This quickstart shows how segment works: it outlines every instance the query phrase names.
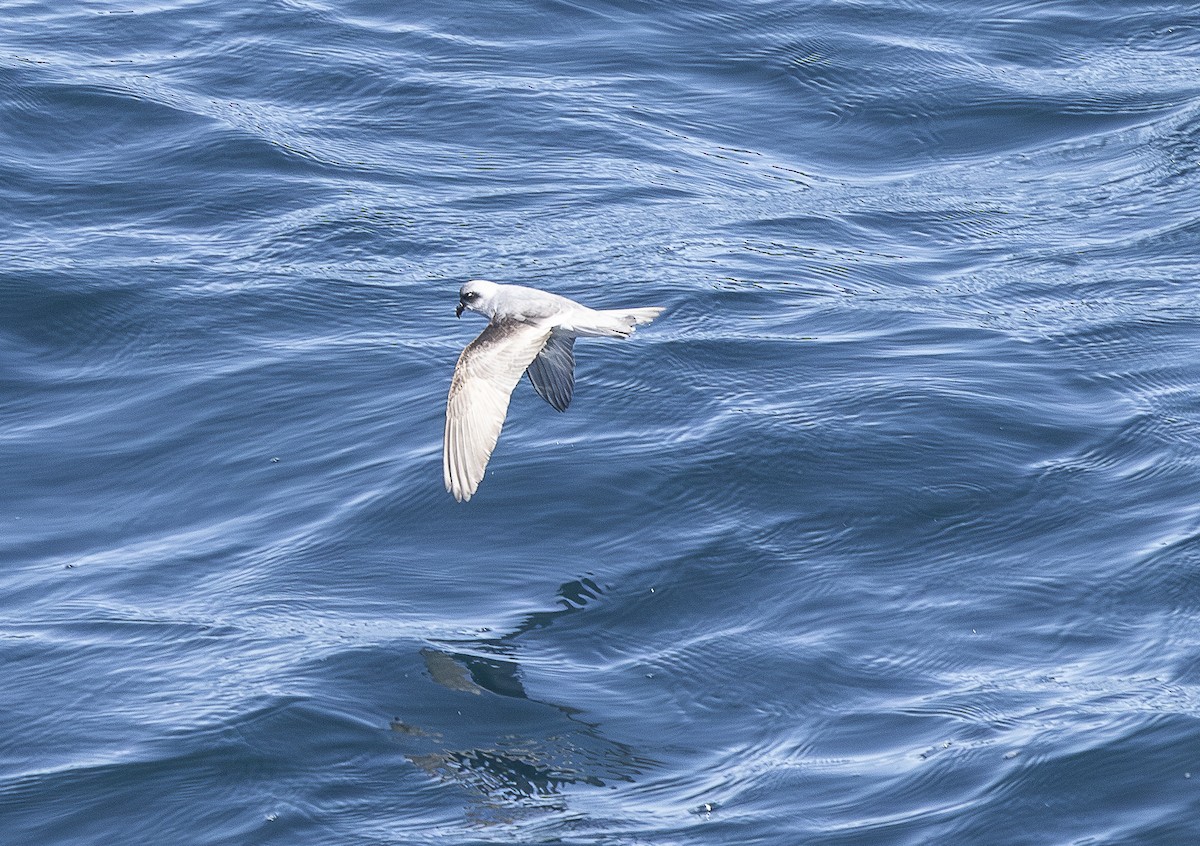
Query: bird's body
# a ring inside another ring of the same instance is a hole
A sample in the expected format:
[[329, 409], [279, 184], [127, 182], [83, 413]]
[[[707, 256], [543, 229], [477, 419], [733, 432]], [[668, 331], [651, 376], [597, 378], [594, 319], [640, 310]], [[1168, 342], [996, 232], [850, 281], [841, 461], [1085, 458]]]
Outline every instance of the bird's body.
[[572, 400], [574, 373], [573, 343], [577, 337], [628, 337], [637, 325], [651, 322], [663, 309], [655, 307], [633, 309], [595, 310], [559, 295], [519, 285], [504, 285], [475, 279], [462, 287], [456, 313], [460, 316], [465, 309], [488, 316], [489, 326], [460, 354], [448, 396], [443, 455], [444, 483], [458, 501], [469, 500], [477, 489], [504, 422], [511, 393], [525, 372], [538, 394], [556, 409], [563, 412]]

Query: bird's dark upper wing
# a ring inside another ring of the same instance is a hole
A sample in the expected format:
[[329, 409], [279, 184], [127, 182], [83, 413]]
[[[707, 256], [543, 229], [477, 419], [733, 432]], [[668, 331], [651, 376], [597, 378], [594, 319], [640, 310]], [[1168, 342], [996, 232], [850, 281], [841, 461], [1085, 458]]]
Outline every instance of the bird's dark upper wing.
[[536, 392], [555, 409], [561, 412], [569, 406], [573, 394], [574, 368], [573, 349], [575, 335], [556, 331], [550, 337], [537, 356], [528, 366], [527, 373]]

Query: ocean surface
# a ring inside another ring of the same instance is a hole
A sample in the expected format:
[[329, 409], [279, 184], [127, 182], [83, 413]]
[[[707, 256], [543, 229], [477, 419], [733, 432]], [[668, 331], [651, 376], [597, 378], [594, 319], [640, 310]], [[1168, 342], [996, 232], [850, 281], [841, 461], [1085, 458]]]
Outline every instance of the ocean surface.
[[[458, 0], [8, 0], [0, 6], [0, 836], [3, 846], [374, 846], [412, 844], [1153, 846], [1200, 843], [1200, 6], [1178, 1], [788, 0]], [[441, 441], [446, 392], [458, 353], [484, 326], [477, 316], [453, 317], [459, 285], [471, 277], [530, 284], [600, 307], [665, 306], [663, 316], [625, 342], [580, 341], [574, 404], [560, 415], [522, 382], [479, 494], [460, 505], [442, 488]]]

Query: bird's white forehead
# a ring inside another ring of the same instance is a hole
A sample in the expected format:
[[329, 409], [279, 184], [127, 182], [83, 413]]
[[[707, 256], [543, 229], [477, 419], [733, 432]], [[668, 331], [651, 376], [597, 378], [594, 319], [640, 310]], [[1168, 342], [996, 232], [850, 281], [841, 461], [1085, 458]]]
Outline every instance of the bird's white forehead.
[[480, 294], [484, 294], [496, 290], [497, 284], [486, 280], [475, 279], [477, 280], [471, 280], [464, 284], [460, 290], [460, 294], [464, 294], [470, 292], [475, 292]]

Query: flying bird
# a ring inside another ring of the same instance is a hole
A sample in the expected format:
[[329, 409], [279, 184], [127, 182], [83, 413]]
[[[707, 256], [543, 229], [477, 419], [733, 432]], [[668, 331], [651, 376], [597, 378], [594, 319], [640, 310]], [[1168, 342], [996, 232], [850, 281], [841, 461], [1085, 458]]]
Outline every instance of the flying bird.
[[469, 500], [477, 490], [504, 423], [512, 391], [526, 372], [535, 391], [557, 411], [564, 411], [571, 401], [574, 381], [574, 344], [576, 337], [629, 337], [636, 325], [650, 323], [663, 309], [659, 307], [607, 310], [595, 310], [559, 295], [524, 286], [500, 284], [484, 280], [471, 280], [461, 287], [456, 316], [471, 310], [490, 319], [482, 333], [464, 349], [457, 362], [448, 395], [443, 451], [443, 474], [446, 489], [459, 501]]

